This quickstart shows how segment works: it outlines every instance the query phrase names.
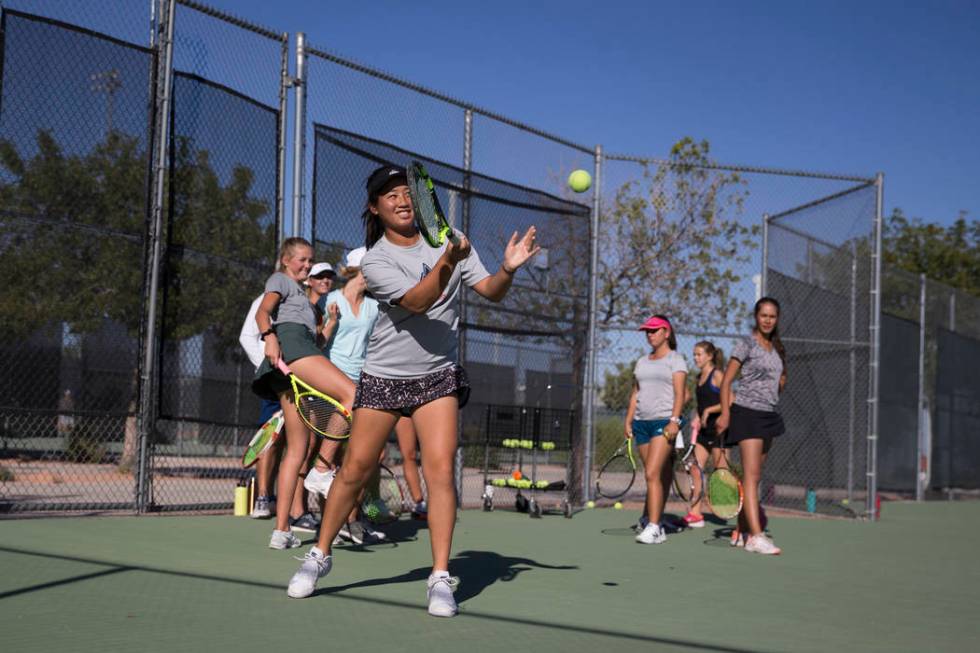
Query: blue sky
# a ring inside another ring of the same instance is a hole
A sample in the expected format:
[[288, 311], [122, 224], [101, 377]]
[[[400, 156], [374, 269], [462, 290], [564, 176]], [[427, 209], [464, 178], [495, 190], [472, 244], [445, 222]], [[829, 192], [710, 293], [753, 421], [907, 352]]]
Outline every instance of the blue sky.
[[211, 5], [281, 31], [304, 30], [313, 44], [587, 145], [602, 143], [607, 151], [661, 156], [683, 135], [710, 140], [715, 157], [724, 162], [863, 174], [886, 174], [886, 211], [898, 205], [909, 214], [947, 224], [963, 209], [976, 219], [980, 206], [980, 2], [696, 2], [521, 2], [506, 0], [491, 3], [431, 1], [412, 3], [383, 0], [360, 3], [244, 0], [211, 0]]

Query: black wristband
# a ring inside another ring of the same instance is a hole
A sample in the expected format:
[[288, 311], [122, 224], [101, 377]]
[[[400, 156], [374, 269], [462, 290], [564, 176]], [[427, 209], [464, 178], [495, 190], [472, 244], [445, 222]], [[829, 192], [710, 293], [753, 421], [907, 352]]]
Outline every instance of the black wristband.
[[260, 333], [260, 338], [261, 340], [265, 340], [266, 336], [270, 335], [275, 333], [275, 328], [274, 326], [270, 326], [270, 328], [265, 331]]

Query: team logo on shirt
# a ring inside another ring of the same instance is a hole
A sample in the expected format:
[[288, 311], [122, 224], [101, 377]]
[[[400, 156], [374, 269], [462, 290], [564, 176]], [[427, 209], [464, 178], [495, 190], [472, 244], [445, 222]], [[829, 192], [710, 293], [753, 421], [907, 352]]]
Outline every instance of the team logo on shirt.
[[431, 269], [427, 264], [423, 263], [422, 266], [422, 271], [420, 279], [420, 281], [424, 279], [431, 271]]

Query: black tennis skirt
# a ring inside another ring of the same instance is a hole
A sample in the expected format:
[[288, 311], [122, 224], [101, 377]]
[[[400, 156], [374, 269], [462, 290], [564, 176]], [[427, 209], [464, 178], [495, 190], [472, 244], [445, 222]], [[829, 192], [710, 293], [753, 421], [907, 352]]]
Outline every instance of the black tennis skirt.
[[735, 403], [730, 406], [730, 420], [728, 430], [723, 434], [725, 447], [732, 446], [743, 440], [755, 438], [770, 439], [782, 435], [786, 430], [781, 416], [776, 411], [762, 411], [748, 408]]
[[397, 379], [381, 378], [362, 372], [358, 383], [353, 408], [364, 407], [383, 410], [395, 410], [406, 416], [410, 416], [416, 408], [441, 397], [456, 394], [461, 409], [467, 403], [470, 392], [470, 385], [465, 371], [460, 365], [453, 365], [419, 378]]

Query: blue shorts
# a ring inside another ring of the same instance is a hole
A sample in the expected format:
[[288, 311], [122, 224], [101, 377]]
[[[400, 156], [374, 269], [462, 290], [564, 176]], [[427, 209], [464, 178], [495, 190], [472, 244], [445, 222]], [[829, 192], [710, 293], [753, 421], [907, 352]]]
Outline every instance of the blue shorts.
[[273, 401], [263, 398], [261, 401], [261, 408], [258, 422], [260, 426], [270, 419], [281, 407], [279, 401]]
[[[670, 419], [660, 419], [656, 420], [632, 420], [632, 428], [635, 444], [638, 446], [647, 444], [655, 437], [663, 435], [664, 428], [670, 423]], [[683, 417], [681, 421], [683, 426]]]

